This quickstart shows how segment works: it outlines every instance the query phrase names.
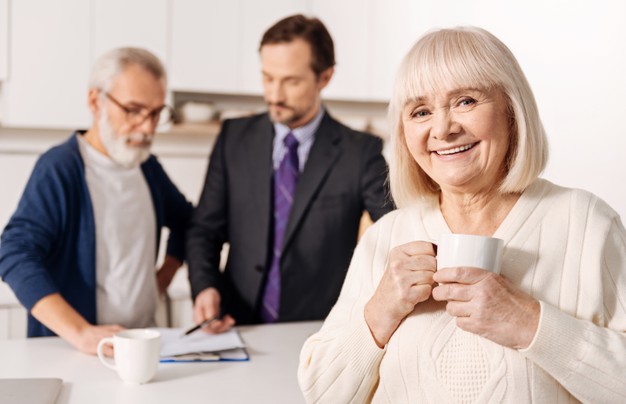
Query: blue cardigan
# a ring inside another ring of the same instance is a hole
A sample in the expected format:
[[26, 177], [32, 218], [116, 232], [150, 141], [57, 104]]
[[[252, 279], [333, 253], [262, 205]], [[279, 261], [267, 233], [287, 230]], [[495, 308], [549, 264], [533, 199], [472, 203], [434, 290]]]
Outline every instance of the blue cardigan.
[[[43, 297], [57, 292], [91, 324], [96, 324], [95, 224], [90, 196], [85, 179], [84, 163], [80, 154], [77, 137], [83, 133], [77, 132], [68, 140], [44, 153], [38, 160], [27, 184], [16, 211], [5, 228], [0, 243], [0, 276], [12, 289], [19, 300], [29, 311]], [[155, 242], [158, 250], [160, 239], [160, 229], [165, 226], [171, 230], [166, 252], [183, 262], [185, 234], [192, 207], [171, 181], [155, 157], [151, 156], [141, 167], [150, 191], [156, 216], [157, 236]], [[28, 337], [56, 335], [55, 334], [29, 314], [28, 323]], [[120, 212], [119, 220], [134, 220]]]

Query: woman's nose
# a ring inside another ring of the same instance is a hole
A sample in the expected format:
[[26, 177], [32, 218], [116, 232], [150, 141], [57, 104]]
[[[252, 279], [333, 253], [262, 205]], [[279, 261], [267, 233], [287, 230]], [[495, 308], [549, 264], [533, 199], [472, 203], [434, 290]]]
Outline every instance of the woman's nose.
[[461, 126], [452, 113], [448, 110], [441, 110], [434, 114], [433, 124], [431, 130], [431, 134], [435, 139], [439, 140], [443, 140], [447, 139], [451, 135], [458, 134], [461, 130]]

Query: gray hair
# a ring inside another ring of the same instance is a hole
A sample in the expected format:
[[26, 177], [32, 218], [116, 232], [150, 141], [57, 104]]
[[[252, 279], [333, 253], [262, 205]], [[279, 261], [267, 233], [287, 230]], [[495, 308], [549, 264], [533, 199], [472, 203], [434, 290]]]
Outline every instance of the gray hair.
[[437, 30], [426, 34], [419, 39], [404, 58], [397, 75], [389, 108], [389, 119], [391, 126], [390, 186], [392, 195], [398, 207], [406, 206], [425, 195], [439, 193], [439, 187], [419, 166], [410, 154], [406, 142], [402, 118], [403, 110], [408, 102], [430, 92], [435, 92], [449, 86], [483, 89], [495, 89], [502, 91], [508, 104], [507, 109], [512, 121], [510, 144], [505, 161], [507, 173], [499, 188], [502, 193], [520, 193], [536, 179], [546, 166], [548, 155], [547, 138], [539, 116], [537, 105], [529, 84], [514, 55], [500, 40], [486, 30], [474, 26]]
[[159, 59], [152, 53], [146, 49], [130, 47], [123, 47], [114, 49], [107, 52], [97, 59], [92, 68], [89, 83], [89, 88], [98, 88], [108, 92], [115, 77], [121, 73], [130, 65], [136, 65], [140, 66], [153, 75], [157, 79], [162, 81], [164, 88], [167, 80], [165, 68]]

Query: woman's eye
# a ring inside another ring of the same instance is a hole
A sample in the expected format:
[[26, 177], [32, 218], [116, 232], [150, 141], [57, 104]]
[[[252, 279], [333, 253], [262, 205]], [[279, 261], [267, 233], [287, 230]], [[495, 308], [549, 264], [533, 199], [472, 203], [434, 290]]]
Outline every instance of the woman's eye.
[[460, 100], [459, 105], [462, 106], [470, 106], [476, 104], [476, 100], [472, 98], [467, 97]]
[[411, 113], [411, 117], [414, 118], [423, 118], [429, 115], [428, 111], [426, 110], [416, 110]]

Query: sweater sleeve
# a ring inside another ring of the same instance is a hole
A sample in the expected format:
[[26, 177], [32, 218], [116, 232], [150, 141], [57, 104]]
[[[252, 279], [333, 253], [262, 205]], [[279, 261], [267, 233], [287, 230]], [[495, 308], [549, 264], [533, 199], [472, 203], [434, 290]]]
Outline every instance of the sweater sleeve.
[[626, 231], [617, 216], [611, 223], [600, 260], [602, 271], [602, 287], [600, 291], [604, 314], [590, 321], [574, 317], [545, 302], [541, 302], [541, 313], [539, 326], [531, 345], [520, 352], [550, 374], [572, 394], [578, 399], [584, 402], [607, 403], [626, 402]]
[[385, 351], [377, 346], [364, 319], [364, 306], [373, 293], [378, 281], [373, 269], [374, 265], [375, 248], [377, 243], [379, 227], [376, 223], [366, 233], [356, 249], [339, 298], [320, 330], [306, 341], [301, 351], [298, 375], [299, 383], [307, 402], [325, 402], [360, 403], [370, 401], [379, 377], [379, 366]]
[[68, 184], [51, 163], [44, 157], [38, 161], [28, 182], [15, 212], [3, 232], [0, 247], [0, 276], [12, 289], [18, 299], [29, 311], [41, 298], [59, 291], [47, 269], [47, 260], [54, 251], [60, 235], [63, 219], [67, 212], [64, 207], [67, 196], [63, 189]]

